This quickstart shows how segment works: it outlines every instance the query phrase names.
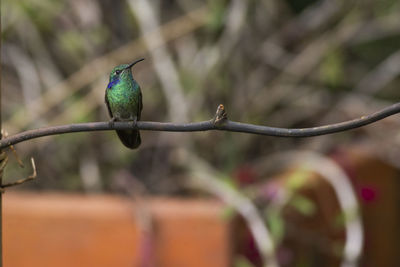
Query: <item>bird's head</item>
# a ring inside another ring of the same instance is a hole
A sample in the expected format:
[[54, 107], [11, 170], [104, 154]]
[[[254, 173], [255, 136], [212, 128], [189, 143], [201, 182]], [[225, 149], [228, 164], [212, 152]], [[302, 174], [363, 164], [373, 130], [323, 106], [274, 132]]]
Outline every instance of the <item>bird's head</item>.
[[137, 63], [144, 60], [144, 58], [141, 58], [129, 64], [124, 64], [116, 66], [111, 72], [110, 74], [108, 87], [106, 88], [111, 88], [114, 84], [118, 83], [118, 81], [122, 79], [127, 78], [132, 75], [131, 71], [131, 67], [135, 65]]

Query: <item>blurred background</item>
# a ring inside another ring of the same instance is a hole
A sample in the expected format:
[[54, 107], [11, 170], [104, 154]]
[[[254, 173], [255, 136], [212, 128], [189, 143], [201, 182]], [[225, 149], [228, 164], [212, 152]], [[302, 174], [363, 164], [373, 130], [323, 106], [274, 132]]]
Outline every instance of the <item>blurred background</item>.
[[[175, 0], [164, 1], [58, 0], [2, 0], [1, 32], [2, 106], [2, 128], [11, 135], [24, 130], [51, 125], [109, 120], [103, 96], [112, 67], [143, 57], [147, 59], [133, 68], [133, 75], [142, 88], [144, 106], [141, 120], [191, 122], [211, 119], [220, 103], [224, 105], [231, 120], [287, 128], [303, 128], [343, 121], [366, 115], [400, 100], [400, 2], [395, 0], [372, 1], [308, 0], [215, 0], [211, 1]], [[19, 187], [17, 191], [47, 192], [52, 191], [89, 195], [103, 193], [129, 196], [138, 206], [142, 198], [217, 199], [222, 201], [221, 218], [229, 223], [230, 230], [226, 266], [400, 266], [395, 237], [400, 233], [396, 226], [400, 221], [399, 177], [400, 159], [400, 121], [398, 116], [393, 116], [372, 125], [340, 134], [308, 138], [281, 138], [224, 132], [176, 133], [142, 131], [142, 144], [138, 150], [129, 150], [122, 145], [114, 132], [78, 133], [37, 139], [16, 145], [17, 153], [27, 165], [23, 170], [12, 159], [3, 178], [8, 182], [30, 174], [29, 157], [34, 157], [39, 178]]]

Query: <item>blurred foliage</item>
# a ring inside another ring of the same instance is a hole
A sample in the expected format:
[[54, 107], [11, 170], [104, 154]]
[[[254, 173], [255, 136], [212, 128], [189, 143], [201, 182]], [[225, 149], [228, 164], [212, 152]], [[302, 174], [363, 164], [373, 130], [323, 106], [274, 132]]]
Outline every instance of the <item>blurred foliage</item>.
[[235, 261], [234, 263], [234, 267], [254, 267], [254, 266], [249, 260], [242, 256], [238, 256]]
[[316, 206], [315, 205], [311, 200], [306, 197], [299, 195], [295, 195], [291, 200], [289, 204], [290, 204], [295, 207], [295, 209], [305, 216], [310, 216], [314, 214], [316, 210]]
[[284, 227], [284, 221], [281, 214], [279, 210], [273, 208], [269, 208], [271, 209], [268, 209], [265, 215], [266, 220], [272, 235], [274, 241], [277, 243], [281, 242], [284, 237], [285, 230]]
[[[142, 87], [144, 107], [141, 120], [176, 121], [172, 114], [176, 104], [173, 100], [182, 95], [187, 108], [184, 115], [190, 122], [211, 119], [218, 104], [223, 103], [231, 120], [288, 128], [307, 127], [346, 120], [367, 114], [398, 101], [400, 94], [400, 1], [288, 0], [283, 1], [269, 0], [150, 1], [152, 11], [135, 9], [129, 1], [93, 0], [58, 1], [42, 0], [2, 0], [2, 107], [3, 127], [11, 134], [39, 126], [91, 121], [109, 120], [103, 100], [109, 71], [116, 65], [142, 57], [147, 59], [133, 69], [134, 77]], [[79, 133], [39, 139], [17, 145], [20, 156], [28, 159], [32, 155], [36, 160], [38, 179], [22, 186], [34, 190], [56, 190], [90, 192], [124, 191], [130, 179], [144, 185], [146, 193], [155, 194], [197, 195], [197, 190], [188, 187], [187, 162], [175, 156], [179, 149], [187, 150], [221, 173], [218, 179], [252, 199], [258, 197], [248, 186], [262, 184], [270, 172], [260, 162], [265, 157], [289, 150], [304, 149], [327, 152], [340, 143], [368, 142], [376, 146], [376, 151], [399, 165], [400, 151], [400, 138], [392, 138], [398, 133], [399, 121], [389, 117], [383, 123], [385, 131], [378, 126], [370, 126], [341, 134], [304, 139], [289, 139], [220, 132], [182, 133], [143, 132], [141, 149], [133, 151], [126, 149], [113, 132]], [[307, 198], [297, 195], [295, 191], [306, 183], [307, 170], [291, 173], [286, 188], [291, 195], [289, 205], [304, 216], [313, 216], [317, 207]], [[266, 220], [276, 243], [282, 239], [286, 229], [279, 209], [268, 206]], [[175, 92], [168, 91], [161, 74], [172, 72], [163, 64], [170, 61], [179, 81], [170, 81]], [[30, 169], [22, 170], [11, 162], [6, 171], [7, 181], [23, 177]], [[160, 43], [147, 44], [143, 37], [157, 34], [150, 26], [153, 22], [160, 30]], [[237, 259], [234, 266], [253, 266], [244, 256]], [[228, 208], [224, 217], [229, 218], [233, 212]], [[167, 51], [166, 55], [159, 57], [160, 49]]]
[[[346, 99], [346, 93], [359, 94], [373, 102], [378, 95], [377, 108], [383, 101], [394, 102], [399, 95], [395, 89], [398, 84], [398, 68], [389, 79], [375, 80], [377, 89], [372, 92], [366, 92], [356, 86], [370, 75], [385, 61], [399, 50], [400, 38], [398, 25], [399, 1], [360, 2], [356, 1], [239, 1], [219, 0], [200, 3], [193, 1], [171, 1], [152, 4], [160, 28], [175, 20], [174, 37], [163, 36], [164, 44], [174, 62], [188, 107], [187, 116], [193, 121], [210, 119], [219, 103], [223, 103], [227, 108], [229, 117], [235, 120], [284, 127], [296, 127], [316, 125], [326, 121], [338, 121], [375, 110], [373, 105], [358, 105], [354, 111], [351, 105], [338, 107], [339, 102]], [[138, 18], [142, 12], [135, 10], [125, 1], [101, 1], [85, 0], [73, 1], [3, 0], [2, 33], [3, 48], [2, 53], [4, 102], [3, 107], [4, 127], [11, 133], [45, 125], [108, 119], [103, 102], [103, 96], [110, 69], [115, 65], [143, 56], [148, 60], [134, 69], [134, 76], [142, 87], [144, 98], [143, 120], [167, 121], [171, 105], [161, 82], [153, 66], [160, 63], [151, 60], [153, 51], [145, 48], [144, 53], [129, 49], [130, 45], [146, 45], [135, 41], [147, 34]], [[172, 155], [175, 147], [186, 147], [229, 176], [246, 163], [268, 154], [313, 143], [308, 140], [280, 139], [229, 133], [214, 133], [176, 134], [143, 132], [143, 146], [137, 151], [127, 151], [112, 133], [74, 134], [34, 141], [17, 146], [22, 155], [34, 155], [38, 163], [39, 180], [26, 187], [78, 190], [92, 190], [85, 186], [82, 170], [87, 163], [83, 158], [94, 157], [93, 166], [97, 171], [86, 173], [106, 190], [114, 174], [124, 170], [147, 185], [149, 192], [181, 192], [180, 181], [165, 177], [182, 176], [180, 163], [173, 161]], [[197, 26], [188, 32], [182, 31], [182, 26], [196, 22]], [[370, 138], [374, 138], [375, 131], [361, 130]], [[342, 134], [351, 142], [354, 132]], [[206, 10], [195, 18], [193, 14], [200, 9]]]
[[343, 63], [344, 57], [339, 50], [335, 50], [337, 51], [333, 51], [329, 52], [321, 65], [321, 78], [323, 82], [330, 86], [334, 88], [338, 88], [339, 87], [343, 84], [344, 80], [344, 61]]

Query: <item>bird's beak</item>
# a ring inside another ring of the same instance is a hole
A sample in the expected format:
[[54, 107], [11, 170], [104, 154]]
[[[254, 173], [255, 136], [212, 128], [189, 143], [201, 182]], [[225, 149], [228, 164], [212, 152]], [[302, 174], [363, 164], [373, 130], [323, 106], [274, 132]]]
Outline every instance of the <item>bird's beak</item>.
[[137, 63], [144, 60], [144, 58], [140, 58], [142, 59], [139, 59], [133, 62], [126, 67], [126, 69], [129, 69]]

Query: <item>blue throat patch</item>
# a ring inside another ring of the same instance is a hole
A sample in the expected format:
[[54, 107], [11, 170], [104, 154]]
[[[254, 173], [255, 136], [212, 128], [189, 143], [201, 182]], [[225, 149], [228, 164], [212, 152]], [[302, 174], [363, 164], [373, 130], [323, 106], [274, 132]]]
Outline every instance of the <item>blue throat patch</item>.
[[118, 79], [116, 79], [110, 82], [109, 83], [107, 87], [109, 89], [111, 89], [114, 85], [118, 84], [120, 80]]

